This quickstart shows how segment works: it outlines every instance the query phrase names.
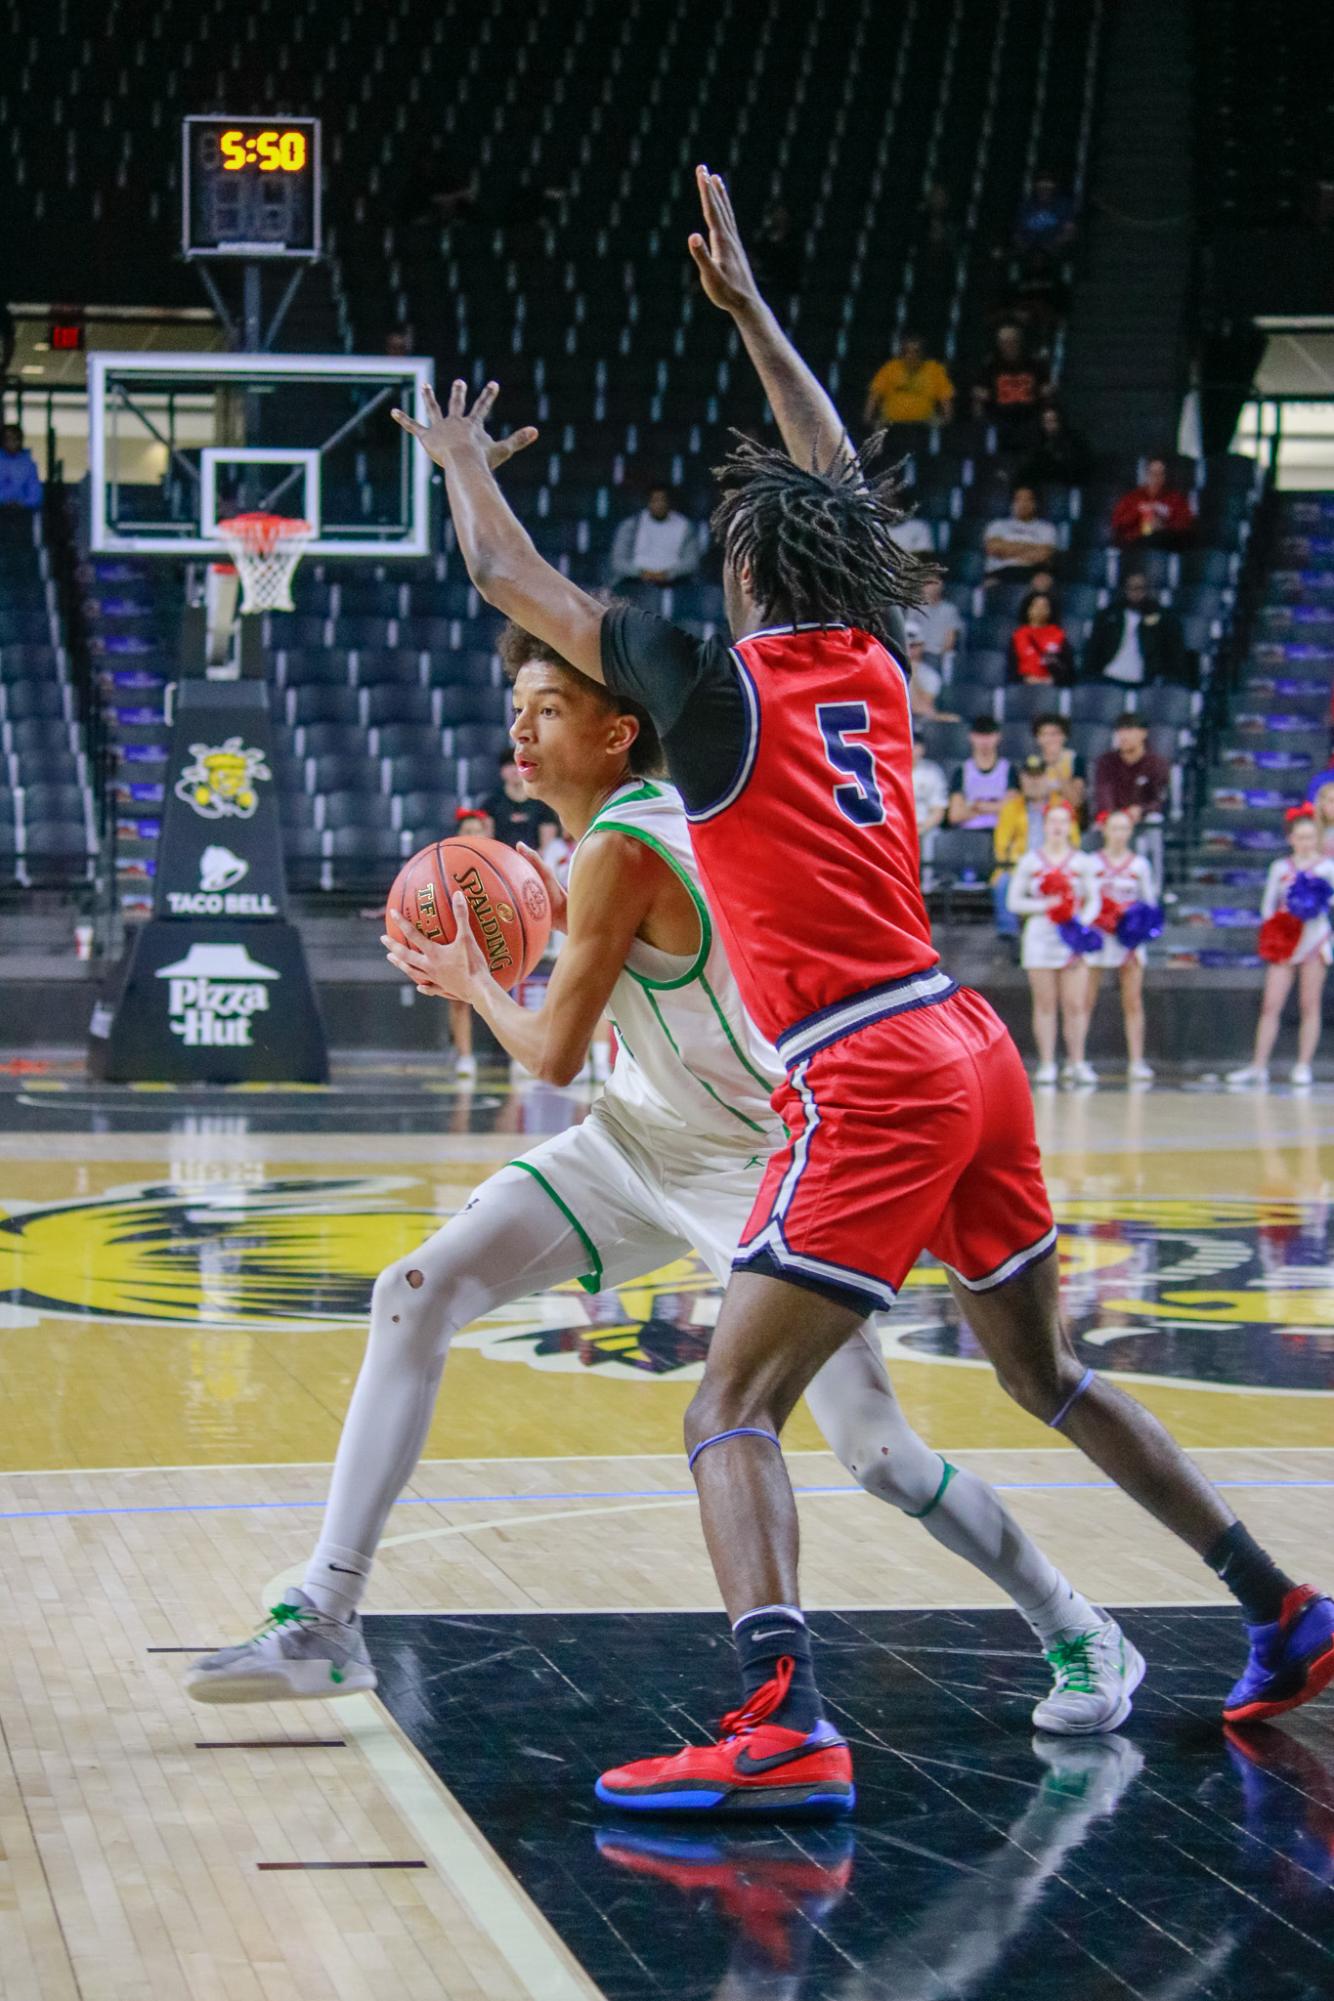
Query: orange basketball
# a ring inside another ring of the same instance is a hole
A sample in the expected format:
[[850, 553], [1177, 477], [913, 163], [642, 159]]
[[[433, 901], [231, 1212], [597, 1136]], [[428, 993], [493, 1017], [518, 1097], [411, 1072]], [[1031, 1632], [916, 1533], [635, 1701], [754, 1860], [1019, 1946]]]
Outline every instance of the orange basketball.
[[427, 938], [448, 941], [456, 934], [451, 899], [460, 890], [469, 902], [473, 933], [488, 960], [491, 973], [501, 987], [508, 990], [534, 970], [546, 947], [551, 929], [551, 907], [541, 874], [518, 852], [497, 840], [476, 835], [434, 841], [405, 863], [394, 882], [385, 909], [390, 936], [400, 935], [396, 920], [401, 914]]

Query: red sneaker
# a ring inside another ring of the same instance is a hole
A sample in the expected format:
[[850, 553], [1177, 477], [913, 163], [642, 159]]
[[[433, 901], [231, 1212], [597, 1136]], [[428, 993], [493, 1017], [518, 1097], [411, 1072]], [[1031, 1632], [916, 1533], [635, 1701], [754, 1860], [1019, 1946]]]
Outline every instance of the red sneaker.
[[690, 1747], [672, 1756], [644, 1759], [602, 1774], [594, 1791], [602, 1803], [637, 1812], [819, 1817], [847, 1814], [855, 1804], [851, 1759], [846, 1743], [826, 1720], [807, 1734], [764, 1721], [785, 1699], [795, 1663], [788, 1656], [778, 1662], [776, 1675], [719, 1723], [720, 1741], [710, 1746]]

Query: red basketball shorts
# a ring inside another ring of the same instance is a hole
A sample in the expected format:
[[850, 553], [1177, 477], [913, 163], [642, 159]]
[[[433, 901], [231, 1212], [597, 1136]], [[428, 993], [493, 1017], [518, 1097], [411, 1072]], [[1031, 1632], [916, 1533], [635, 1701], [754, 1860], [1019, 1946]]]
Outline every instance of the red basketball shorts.
[[970, 1290], [985, 1291], [1011, 1278], [1052, 1251], [1056, 1233], [1041, 1170], [1028, 1078], [1011, 1038], [986, 1000], [936, 972], [861, 995], [781, 1040], [789, 1075], [773, 1101], [788, 1127], [788, 1142], [771, 1157], [733, 1267], [767, 1272], [869, 1313], [889, 1306], [921, 1252], [928, 1249]]

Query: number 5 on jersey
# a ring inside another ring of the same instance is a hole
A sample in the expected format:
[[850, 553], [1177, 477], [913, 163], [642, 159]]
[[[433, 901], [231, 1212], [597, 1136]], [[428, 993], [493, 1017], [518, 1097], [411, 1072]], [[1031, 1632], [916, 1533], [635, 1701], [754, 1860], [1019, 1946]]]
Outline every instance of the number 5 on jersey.
[[876, 776], [874, 758], [870, 745], [848, 740], [870, 733], [869, 708], [865, 702], [818, 703], [815, 712], [828, 761], [836, 771], [847, 774], [852, 782], [834, 786], [833, 797], [841, 813], [854, 825], [864, 828], [881, 825], [885, 820], [884, 804]]

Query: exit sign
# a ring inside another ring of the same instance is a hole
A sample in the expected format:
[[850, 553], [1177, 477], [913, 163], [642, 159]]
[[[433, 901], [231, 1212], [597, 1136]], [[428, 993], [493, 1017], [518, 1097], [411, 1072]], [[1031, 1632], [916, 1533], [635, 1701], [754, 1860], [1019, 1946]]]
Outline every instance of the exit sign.
[[59, 308], [53, 310], [49, 321], [48, 338], [51, 350], [57, 352], [83, 351], [85, 344], [85, 317], [82, 309]]

